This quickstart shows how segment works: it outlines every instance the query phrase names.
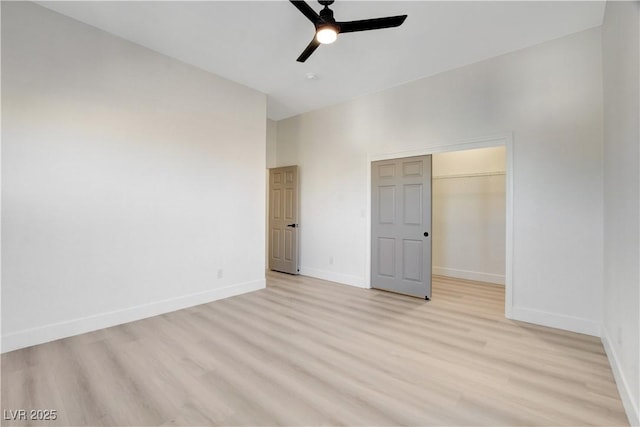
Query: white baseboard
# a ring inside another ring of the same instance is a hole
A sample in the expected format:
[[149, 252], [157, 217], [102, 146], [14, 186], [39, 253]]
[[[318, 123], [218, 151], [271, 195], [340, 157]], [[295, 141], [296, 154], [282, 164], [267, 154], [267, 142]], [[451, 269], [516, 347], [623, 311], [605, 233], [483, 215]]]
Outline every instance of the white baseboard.
[[349, 275], [318, 269], [300, 266], [300, 274], [307, 276], [352, 286], [362, 288], [369, 288], [371, 287], [365, 284], [364, 278], [356, 276]]
[[606, 328], [602, 328], [602, 342], [614, 375], [615, 381], [628, 419], [631, 426], [640, 426], [640, 413], [637, 402], [633, 399], [628, 382], [620, 366], [619, 360], [606, 330]]
[[526, 308], [514, 306], [512, 308], [511, 319], [560, 329], [600, 337], [601, 331], [601, 327], [600, 323], [587, 319], [564, 315], [562, 314], [547, 312]]
[[505, 276], [491, 273], [480, 272], [463, 270], [444, 267], [432, 266], [432, 274], [438, 275], [463, 279], [505, 285]]
[[7, 352], [72, 336], [150, 317], [178, 310], [261, 289], [266, 287], [266, 279], [260, 279], [252, 281], [170, 299], [154, 302], [133, 307], [99, 314], [86, 317], [7, 334], [2, 337], [2, 353]]

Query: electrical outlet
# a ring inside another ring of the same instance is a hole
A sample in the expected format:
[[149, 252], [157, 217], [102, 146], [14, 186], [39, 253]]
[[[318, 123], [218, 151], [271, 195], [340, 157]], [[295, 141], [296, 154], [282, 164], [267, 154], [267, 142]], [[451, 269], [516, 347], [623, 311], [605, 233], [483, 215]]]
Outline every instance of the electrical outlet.
[[329, 265], [333, 265], [334, 261], [333, 256], [329, 257]]
[[217, 273], [218, 280], [219, 279], [223, 278], [223, 269], [219, 269]]

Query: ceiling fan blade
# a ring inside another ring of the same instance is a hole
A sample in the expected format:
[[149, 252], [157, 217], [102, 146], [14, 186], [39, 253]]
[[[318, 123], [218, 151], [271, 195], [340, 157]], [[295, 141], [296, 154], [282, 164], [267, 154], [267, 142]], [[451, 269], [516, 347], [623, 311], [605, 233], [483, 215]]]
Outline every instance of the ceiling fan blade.
[[305, 1], [301, 0], [290, 0], [291, 3], [303, 14], [315, 25], [321, 21], [320, 17]]
[[345, 33], [381, 29], [400, 26], [404, 22], [408, 15], [397, 16], [360, 20], [354, 21], [340, 22], [336, 23], [340, 26], [340, 33]]
[[302, 53], [298, 58], [297, 61], [300, 62], [305, 62], [312, 53], [317, 49], [320, 44], [315, 37], [312, 40]]

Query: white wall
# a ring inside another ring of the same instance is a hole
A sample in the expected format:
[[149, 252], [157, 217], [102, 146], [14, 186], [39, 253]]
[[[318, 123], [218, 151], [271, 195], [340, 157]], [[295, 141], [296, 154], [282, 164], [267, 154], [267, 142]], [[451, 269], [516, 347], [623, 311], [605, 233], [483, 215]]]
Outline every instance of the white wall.
[[266, 104], [265, 95], [125, 41], [31, 3], [2, 2], [2, 330], [4, 351], [188, 306], [264, 287], [265, 122]]
[[268, 230], [269, 212], [269, 168], [275, 168], [277, 163], [276, 157], [277, 143], [277, 122], [267, 119], [266, 136], [266, 159], [265, 182], [265, 194], [267, 195], [265, 198], [265, 224], [267, 225], [264, 230], [265, 238], [265, 257], [264, 264], [265, 270], [268, 269], [269, 261], [268, 244], [269, 246], [268, 238], [269, 228]]
[[640, 2], [614, 2], [607, 2], [603, 31], [604, 109], [604, 307], [602, 336], [628, 416], [632, 424], [640, 424], [639, 414], [640, 400], [640, 372], [639, 368], [640, 350], [640, 186], [640, 69], [639, 65], [640, 57]]
[[367, 203], [369, 159], [376, 156], [428, 149], [490, 135], [513, 132], [514, 238], [513, 261], [513, 317], [538, 323], [596, 335], [600, 334], [602, 287], [602, 211], [603, 207], [601, 29], [594, 29], [414, 82], [338, 105], [278, 122], [278, 164], [300, 164], [301, 200], [301, 273], [365, 287], [369, 207]]
[[277, 142], [277, 122], [267, 119], [266, 130], [266, 168], [271, 168], [276, 167], [277, 162], [276, 158]]
[[488, 148], [433, 154], [432, 204], [432, 273], [452, 277], [501, 284], [505, 285], [505, 253], [506, 155], [505, 147]]

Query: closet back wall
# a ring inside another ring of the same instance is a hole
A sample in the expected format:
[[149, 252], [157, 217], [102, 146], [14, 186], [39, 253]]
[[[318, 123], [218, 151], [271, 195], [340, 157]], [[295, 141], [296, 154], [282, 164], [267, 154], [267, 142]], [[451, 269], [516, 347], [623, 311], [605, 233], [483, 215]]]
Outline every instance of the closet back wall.
[[500, 284], [505, 284], [505, 147], [497, 147], [475, 150], [457, 151], [433, 155], [433, 253], [432, 258], [434, 274]]

